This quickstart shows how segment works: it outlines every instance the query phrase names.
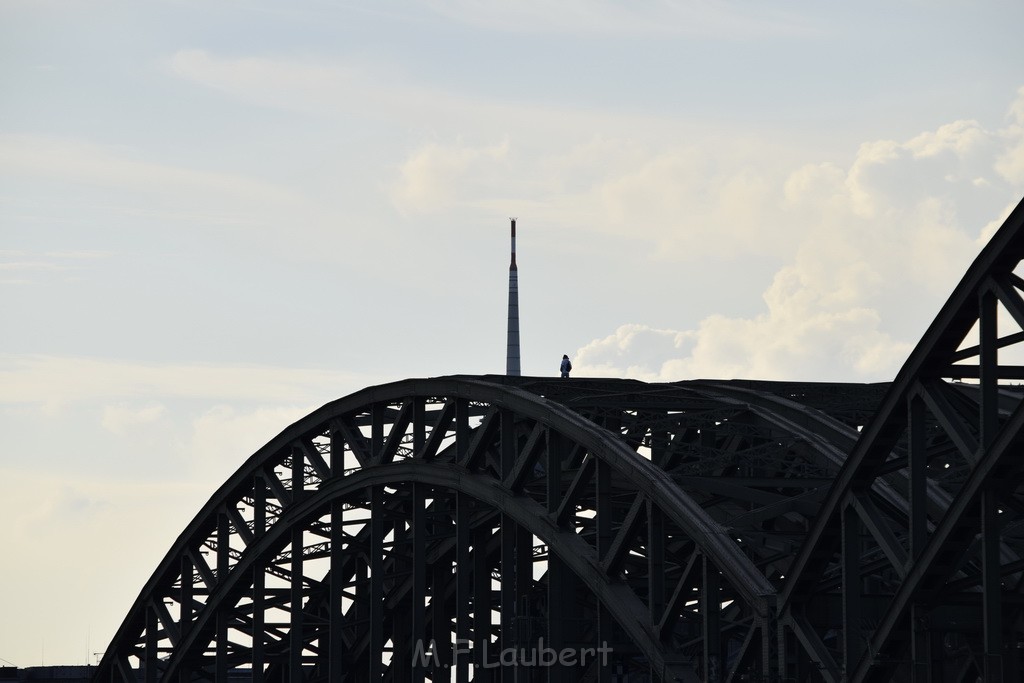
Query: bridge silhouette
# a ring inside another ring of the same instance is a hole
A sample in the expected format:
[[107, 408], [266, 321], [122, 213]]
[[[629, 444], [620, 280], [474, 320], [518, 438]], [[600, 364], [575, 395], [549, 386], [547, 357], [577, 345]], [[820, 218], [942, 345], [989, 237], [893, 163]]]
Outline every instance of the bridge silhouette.
[[413, 379], [367, 388], [328, 404], [290, 426], [244, 462], [185, 528], [141, 591], [96, 670], [95, 681], [623, 681], [1019, 681], [1024, 643], [1024, 386], [1024, 353], [1024, 279], [1016, 272], [1024, 255], [1024, 201], [980, 253], [891, 384], [697, 380], [656, 384], [628, 380], [471, 376]]

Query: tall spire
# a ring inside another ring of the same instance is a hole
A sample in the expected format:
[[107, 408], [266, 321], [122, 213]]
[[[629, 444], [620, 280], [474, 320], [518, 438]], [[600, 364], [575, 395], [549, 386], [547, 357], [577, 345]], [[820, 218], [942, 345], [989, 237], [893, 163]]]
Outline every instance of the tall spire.
[[521, 375], [520, 364], [519, 319], [518, 300], [518, 278], [516, 260], [516, 219], [511, 217], [511, 260], [509, 270], [508, 323], [506, 375], [517, 376]]

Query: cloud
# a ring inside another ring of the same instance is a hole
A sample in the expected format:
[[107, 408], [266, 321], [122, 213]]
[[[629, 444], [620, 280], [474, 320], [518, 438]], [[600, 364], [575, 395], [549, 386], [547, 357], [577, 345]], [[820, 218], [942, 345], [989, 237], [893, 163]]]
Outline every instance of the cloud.
[[266, 106], [277, 106], [309, 112], [333, 110], [347, 101], [355, 105], [360, 99], [360, 91], [368, 85], [361, 77], [359, 70], [342, 64], [306, 60], [264, 57], [223, 58], [201, 49], [182, 49], [166, 59], [165, 66], [172, 75]]
[[[488, 184], [487, 178], [491, 178], [490, 184], [500, 181], [502, 163], [508, 155], [509, 145], [507, 141], [493, 146], [475, 147], [461, 145], [447, 147], [433, 143], [425, 145], [416, 151], [400, 166], [400, 177], [392, 193], [395, 204], [405, 212], [427, 213], [450, 208], [457, 198], [464, 195], [466, 185]], [[499, 179], [492, 178], [497, 174]]]
[[[448, 214], [456, 216], [471, 208], [505, 214], [510, 206], [538, 222], [578, 232], [594, 230], [639, 241], [638, 247], [663, 259], [688, 260], [712, 255], [734, 259], [748, 254], [789, 253], [803, 224], [789, 222], [777, 201], [777, 187], [790, 169], [791, 150], [757, 131], [739, 136], [725, 125], [653, 116], [617, 109], [605, 110], [554, 103], [560, 99], [517, 101], [468, 94], [418, 83], [407, 74], [376, 64], [284, 56], [232, 57], [197, 49], [178, 51], [166, 62], [172, 74], [244, 101], [320, 116], [335, 123], [344, 116], [363, 117], [368, 128], [388, 127], [388, 139], [374, 151], [394, 173], [371, 189], [385, 188], [395, 209], [405, 216]], [[393, 135], [393, 124], [412, 131], [414, 140], [407, 145]]]
[[[563, 142], [542, 150], [528, 148], [514, 135], [500, 145], [433, 142], [408, 154], [393, 185], [392, 201], [404, 212], [435, 213], [468, 207], [522, 207], [537, 222], [580, 232], [598, 232], [626, 238], [654, 259], [686, 263], [710, 257], [736, 261], [748, 256], [783, 258], [812, 243], [816, 248], [845, 242], [859, 251], [872, 244], [899, 245], [889, 253], [900, 259], [926, 242], [917, 234], [924, 225], [961, 234], [960, 245], [952, 233], [942, 238], [951, 254], [974, 238], [967, 233], [990, 221], [992, 205], [1002, 205], [1017, 191], [996, 168], [1001, 155], [1015, 139], [1012, 130], [989, 131], [972, 122], [957, 122], [903, 142], [885, 140], [862, 144], [851, 164], [845, 168], [829, 160], [792, 165], [788, 158], [777, 156], [770, 142], [707, 140], [682, 144], [614, 136]], [[934, 275], [922, 259], [921, 280]]]
[[[457, 212], [467, 206], [500, 211], [511, 205], [536, 223], [555, 226], [582, 236], [596, 232], [630, 239], [639, 251], [661, 260], [688, 262], [711, 255], [732, 260], [751, 254], [788, 254], [805, 227], [786, 221], [777, 199], [778, 185], [785, 169], [769, 143], [754, 141], [723, 141], [711, 135], [698, 142], [674, 145], [659, 139], [664, 129], [646, 136], [606, 135], [573, 140], [571, 133], [547, 146], [521, 142], [529, 137], [514, 135], [500, 143], [471, 146], [461, 141], [446, 143], [436, 140], [407, 154], [392, 185], [392, 202], [405, 213]], [[667, 133], [670, 138], [687, 137], [678, 129]], [[608, 129], [618, 132], [621, 122], [613, 122]]]
[[764, 229], [764, 220], [774, 211], [769, 202], [772, 189], [769, 171], [755, 167], [754, 163], [734, 165], [723, 159], [716, 159], [712, 149], [692, 147], [665, 150], [648, 157], [634, 166], [609, 166], [621, 169], [617, 175], [607, 178], [589, 191], [590, 199], [585, 202], [596, 208], [608, 232], [631, 235], [652, 242], [661, 258], [679, 258], [685, 260], [713, 253], [717, 255], [773, 248], [780, 240]]
[[[791, 261], [779, 269], [763, 295], [765, 309], [753, 317], [708, 316], [689, 329], [654, 329], [639, 323], [628, 324], [579, 348], [574, 364], [579, 375], [624, 375], [649, 380], [675, 380], [694, 377], [823, 380], [857, 377], [869, 382], [893, 377], [930, 319], [921, 315], [934, 314], [999, 223], [992, 206], [1004, 207], [1024, 190], [1024, 177], [1015, 178], [1010, 158], [1024, 142], [1024, 126], [1018, 126], [1024, 105], [1024, 89], [1012, 107], [1012, 125], [992, 131], [973, 121], [957, 121], [902, 141], [882, 140], [863, 144], [847, 169], [833, 162], [806, 163], [776, 182], [761, 176], [718, 183], [720, 198], [703, 204], [728, 205], [727, 196], [748, 210], [731, 215], [706, 213], [723, 231], [724, 241], [738, 249], [750, 246], [735, 242], [746, 235], [759, 245], [756, 224], [794, 244]], [[681, 173], [670, 165], [638, 177], [632, 187], [656, 190], [627, 199], [631, 205], [656, 203], [664, 179]], [[673, 238], [666, 235], [662, 245], [670, 250]], [[913, 325], [905, 319], [917, 315]]]
[[862, 145], [848, 174], [847, 183], [853, 208], [859, 215], [874, 219], [888, 206], [903, 206], [933, 198], [938, 192], [943, 195], [964, 194], [984, 189], [1001, 180], [995, 164], [999, 153], [1006, 148], [1007, 139], [1013, 135], [1012, 131], [994, 132], [988, 131], [975, 121], [956, 121], [902, 143], [891, 140], [881, 140]]
[[326, 397], [334, 398], [338, 386], [363, 386], [366, 378], [357, 374], [323, 370], [265, 366], [218, 366], [195, 364], [149, 364], [86, 358], [34, 355], [0, 355], [0, 404], [39, 404], [50, 410], [59, 410], [63, 405], [74, 402], [113, 399], [120, 402], [107, 407], [104, 419], [114, 426], [123, 426], [140, 417], [159, 418], [159, 411], [149, 404], [132, 409], [130, 401], [175, 398], [199, 398], [209, 400], [232, 400], [261, 403], [299, 402], [303, 404]]
[[1016, 144], [1011, 145], [997, 160], [996, 169], [1000, 175], [1009, 182], [1020, 185], [1024, 184], [1024, 86], [1017, 91], [1017, 98], [1011, 106], [1008, 115], [1010, 122], [1008, 129], [1008, 137], [1016, 137]]
[[576, 376], [618, 376], [650, 381], [673, 381], [695, 378], [742, 378], [821, 381], [848, 379], [851, 375], [868, 381], [891, 377], [912, 348], [910, 344], [899, 342], [879, 330], [878, 313], [866, 308], [852, 308], [832, 313], [804, 309], [805, 316], [799, 317], [800, 306], [785, 298], [766, 313], [751, 319], [714, 315], [704, 319], [696, 330], [655, 329], [636, 324], [623, 325], [607, 337], [595, 340], [576, 351], [574, 363]]
[[578, 376], [620, 376], [649, 381], [664, 381], [664, 365], [667, 359], [675, 358], [693, 345], [694, 335], [687, 332], [652, 328], [637, 324], [627, 324], [621, 326], [609, 336], [595, 340], [577, 351], [574, 357], [574, 374]]
[[164, 405], [157, 403], [150, 403], [139, 406], [122, 403], [108, 405], [104, 407], [101, 421], [101, 425], [112, 433], [123, 436], [138, 427], [150, 424], [161, 418], [167, 412]]
[[[136, 226], [140, 216], [173, 223], [177, 229], [183, 224], [199, 223], [206, 227], [270, 226], [308, 217], [308, 203], [297, 191], [239, 173], [198, 169], [146, 159], [143, 151], [78, 139], [26, 134], [0, 134], [0, 173], [21, 179], [33, 178], [55, 183], [69, 183], [78, 188], [88, 188], [93, 197], [86, 213], [101, 208], [107, 220], [128, 216]], [[103, 256], [102, 252], [79, 251], [75, 252], [57, 252], [61, 258], [81, 260]], [[94, 204], [98, 201], [109, 205], [99, 207]]]
[[[712, 129], [626, 115], [598, 120], [561, 111], [545, 119], [539, 107], [524, 107], [522, 121], [545, 122], [532, 132], [513, 125], [501, 142], [467, 142], [464, 137], [436, 138], [407, 152], [391, 185], [393, 203], [407, 213], [456, 212], [466, 207], [496, 208], [514, 206], [537, 222], [581, 233], [599, 232], [632, 240], [637, 250], [663, 261], [691, 262], [711, 257], [737, 261], [747, 257], [783, 259], [807, 246], [849, 245], [857, 252], [885, 243], [887, 252], [869, 257], [911, 263], [918, 281], [935, 281], [935, 270], [949, 266], [947, 255], [971, 246], [979, 228], [992, 220], [992, 206], [1005, 206], [1024, 187], [1024, 126], [1015, 112], [1007, 125], [996, 129], [972, 120], [957, 120], [903, 140], [880, 139], [861, 144], [850, 163], [806, 159], [807, 150], [788, 149], [763, 135], [729, 138]], [[1024, 111], [1024, 93], [1010, 111]], [[909, 258], [927, 249], [929, 258]]]

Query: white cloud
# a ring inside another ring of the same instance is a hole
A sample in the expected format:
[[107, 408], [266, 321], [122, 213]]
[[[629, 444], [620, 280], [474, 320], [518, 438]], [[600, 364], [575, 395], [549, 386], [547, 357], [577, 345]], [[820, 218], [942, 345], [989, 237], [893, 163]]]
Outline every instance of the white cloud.
[[1017, 98], [1010, 108], [1008, 116], [1010, 123], [1007, 137], [1016, 138], [1016, 144], [1012, 144], [997, 160], [996, 169], [1001, 176], [1009, 182], [1020, 185], [1024, 183], [1024, 86], [1018, 90]]
[[648, 381], [662, 381], [668, 379], [663, 372], [666, 359], [677, 357], [686, 346], [692, 347], [693, 334], [684, 332], [652, 328], [636, 324], [621, 325], [612, 335], [595, 340], [577, 351], [573, 359], [575, 376], [621, 376]]
[[[837, 245], [852, 246], [857, 253], [885, 243], [888, 255], [910, 264], [909, 251], [920, 254], [922, 246], [938, 257], [934, 242], [944, 244], [943, 253], [960, 254], [990, 217], [993, 202], [1003, 203], [1017, 192], [997, 169], [1004, 152], [1024, 136], [1009, 129], [989, 131], [974, 122], [959, 121], [903, 142], [884, 140], [863, 144], [848, 168], [829, 161], [793, 165], [763, 140], [724, 141], [716, 137], [687, 144], [672, 143], [682, 130], [657, 143], [643, 138], [612, 135], [561, 141], [543, 149], [526, 148], [515, 135], [499, 146], [475, 146], [435, 141], [410, 153], [401, 165], [392, 200], [406, 212], [456, 211], [461, 207], [523, 207], [535, 221], [584, 232], [598, 231], [631, 239], [640, 250], [664, 260], [691, 261], [712, 257], [736, 260], [753, 255], [780, 258], [807, 247], [834, 249]], [[918, 280], [933, 280], [934, 260], [917, 261]], [[926, 240], [920, 233], [923, 229], [934, 229]]]
[[[1007, 154], [1024, 144], [1024, 129], [1015, 125], [993, 132], [972, 121], [958, 121], [903, 141], [884, 140], [863, 144], [847, 170], [832, 162], [804, 164], [777, 182], [755, 173], [723, 180], [696, 211], [722, 230], [718, 238], [735, 250], [762, 244], [766, 234], [793, 243], [791, 262], [780, 269], [763, 296], [767, 309], [750, 318], [709, 315], [692, 329], [664, 330], [631, 323], [578, 349], [575, 365], [579, 374], [622, 375], [646, 379], [673, 380], [694, 377], [825, 380], [858, 377], [868, 381], [892, 378], [918, 338], [892, 334], [920, 335], [927, 317], [908, 325], [906, 312], [934, 314], [998, 223], [992, 209], [1024, 191], [1024, 177], [1014, 180]], [[630, 206], [655, 206], [680, 171], [666, 164], [631, 184], [655, 190], [629, 199]], [[664, 234], [664, 249], [682, 244], [697, 250], [690, 237]], [[735, 204], [746, 210], [727, 214], [721, 208]]]
[[[507, 142], [484, 147], [472, 147], [463, 145], [446, 147], [435, 143], [425, 145], [414, 152], [400, 167], [400, 177], [393, 191], [393, 200], [402, 211], [425, 213], [443, 209], [450, 209], [452, 204], [457, 202], [460, 196], [465, 196], [467, 185], [486, 185], [495, 186], [500, 180], [502, 163], [508, 155], [509, 146]], [[499, 177], [489, 182], [485, 179], [494, 177], [496, 171]]]
[[153, 423], [166, 414], [165, 406], [158, 403], [150, 403], [143, 405], [133, 405], [124, 403], [104, 406], [100, 425], [112, 433], [123, 436], [138, 427]]
[[[624, 325], [607, 337], [593, 341], [576, 352], [574, 362], [575, 374], [579, 376], [623, 376], [648, 381], [673, 381], [692, 378], [743, 378], [824, 381], [859, 377], [866, 381], [892, 377], [912, 346], [898, 342], [879, 330], [879, 318], [874, 311], [864, 308], [852, 308], [832, 313], [811, 311], [790, 299], [784, 299], [766, 314], [750, 319], [714, 315], [704, 319], [696, 330], [676, 330], [654, 329], [634, 324]], [[804, 291], [793, 293], [797, 299]]]
[[989, 132], [974, 121], [956, 121], [902, 143], [890, 139], [863, 144], [848, 174], [847, 184], [854, 207], [858, 214], [870, 219], [879, 219], [879, 212], [890, 206], [903, 206], [931, 198], [937, 193], [941, 195], [959, 195], [983, 188], [997, 176], [995, 161], [999, 152], [1006, 148], [1006, 138], [1011, 132]]
[[[804, 227], [785, 220], [775, 194], [785, 168], [768, 143], [752, 141], [726, 142], [712, 136], [698, 143], [674, 144], [653, 140], [667, 131], [632, 138], [625, 130], [631, 126], [623, 121], [609, 128], [622, 134], [572, 140], [569, 134], [540, 147], [522, 145], [515, 136], [500, 145], [471, 147], [461, 142], [446, 144], [436, 141], [409, 154], [394, 185], [392, 200], [406, 212], [455, 211], [467, 205], [502, 210], [512, 205], [536, 223], [552, 225], [582, 234], [597, 232], [626, 237], [635, 242], [638, 250], [663, 259], [688, 261], [712, 255], [732, 259], [749, 254], [788, 253]], [[670, 137], [685, 137], [679, 129], [667, 132]]]

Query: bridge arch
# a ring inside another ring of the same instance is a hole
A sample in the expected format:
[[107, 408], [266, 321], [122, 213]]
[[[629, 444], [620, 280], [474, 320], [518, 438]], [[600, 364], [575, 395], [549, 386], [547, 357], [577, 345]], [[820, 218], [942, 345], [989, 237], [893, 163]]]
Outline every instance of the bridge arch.
[[[773, 647], [775, 589], [756, 553], [743, 547], [746, 531], [714, 508], [733, 504], [761, 519], [808, 514], [807, 506], [738, 479], [704, 492], [698, 464], [727, 441], [738, 455], [757, 453], [777, 470], [793, 465], [783, 446], [800, 449], [816, 494], [829, 480], [823, 466], [821, 435], [839, 424], [820, 411], [793, 403], [793, 412], [808, 417], [805, 425], [785, 424], [755, 402], [765, 391], [710, 383], [653, 386], [631, 381], [575, 381], [569, 396], [564, 385], [526, 379], [451, 377], [372, 387], [330, 403], [289, 427], [245, 462], [217, 491], [171, 548], [133, 606], [98, 668], [97, 680], [133, 680], [139, 669], [146, 680], [218, 679], [243, 670], [257, 680], [310, 679], [458, 680], [510, 648], [526, 650], [545, 639], [548, 647], [575, 653], [609, 643], [617, 669], [644, 672], [661, 680], [694, 680], [708, 672], [761, 668]], [[428, 666], [412, 666], [418, 642], [440, 643], [440, 659]], [[563, 671], [566, 681], [600, 673], [593, 662]], [[799, 472], [785, 475], [785, 487], [804, 487]], [[706, 648], [704, 632], [726, 633]], [[764, 503], [756, 512], [745, 496]]]
[[[832, 681], [941, 680], [946, 681], [1021, 680], [1023, 675], [1024, 615], [1019, 594], [1024, 590], [1024, 549], [1019, 530], [1024, 524], [1024, 492], [1021, 488], [1024, 440], [1024, 296], [1024, 201], [1015, 208], [966, 273], [907, 360], [846, 459], [779, 593], [779, 615], [786, 638], [799, 645], [800, 655], [788, 658], [783, 668], [787, 677]], [[884, 506], [877, 494], [882, 486], [898, 492], [903, 503]], [[837, 608], [813, 614], [807, 606], [829, 600]]]

